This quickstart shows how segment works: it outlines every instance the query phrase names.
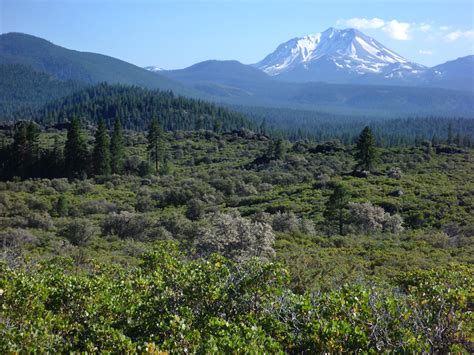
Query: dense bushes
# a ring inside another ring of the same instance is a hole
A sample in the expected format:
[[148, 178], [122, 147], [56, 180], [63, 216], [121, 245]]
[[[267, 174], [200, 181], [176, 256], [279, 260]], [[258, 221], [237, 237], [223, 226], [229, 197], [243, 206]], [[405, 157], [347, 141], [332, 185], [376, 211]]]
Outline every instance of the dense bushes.
[[95, 214], [106, 214], [110, 213], [115, 212], [117, 208], [115, 204], [105, 200], [92, 200], [94, 201], [89, 201], [84, 203], [79, 206], [80, 211], [84, 214], [86, 215]]
[[454, 266], [431, 271], [408, 273], [399, 278], [395, 290], [361, 286], [342, 286], [329, 292], [299, 296], [289, 291], [287, 272], [275, 263], [265, 263], [252, 259], [236, 264], [218, 256], [190, 261], [169, 244], [159, 246], [144, 256], [140, 268], [125, 268], [91, 263], [86, 269], [78, 271], [68, 260], [58, 260], [15, 270], [2, 265], [0, 271], [0, 298], [1, 302], [0, 351], [68, 352], [73, 351], [104, 352], [121, 352], [164, 351], [198, 353], [270, 353], [285, 351], [290, 353], [357, 352], [473, 352], [469, 339], [473, 319], [469, 309], [473, 270], [468, 267]]
[[391, 215], [382, 208], [377, 206], [374, 206], [370, 203], [349, 203], [349, 209], [350, 219], [355, 227], [360, 231], [366, 233], [371, 233], [381, 231], [395, 233], [403, 231], [403, 219], [397, 214]]
[[103, 222], [102, 227], [102, 231], [105, 235], [110, 234], [114, 234], [121, 238], [130, 238], [139, 240], [145, 238], [149, 231], [148, 229], [151, 225], [151, 223], [145, 216], [128, 212], [123, 210], [120, 214], [113, 213], [107, 216]]
[[20, 248], [26, 245], [30, 245], [30, 246], [34, 245], [38, 243], [38, 238], [31, 234], [28, 230], [18, 228], [16, 229], [7, 229], [1, 232], [0, 233], [0, 241], [2, 249], [11, 248]]

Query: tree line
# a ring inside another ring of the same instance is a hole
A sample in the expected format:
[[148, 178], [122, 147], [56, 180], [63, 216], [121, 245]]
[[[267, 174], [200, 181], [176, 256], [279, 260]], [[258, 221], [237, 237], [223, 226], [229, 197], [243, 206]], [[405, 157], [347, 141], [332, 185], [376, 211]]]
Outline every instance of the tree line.
[[[94, 136], [93, 148], [89, 150], [85, 137], [81, 129], [81, 121], [77, 118], [73, 118], [69, 124], [65, 144], [61, 143], [57, 135], [51, 148], [40, 147], [40, 128], [36, 123], [31, 121], [27, 122], [23, 121], [16, 124], [11, 144], [6, 144], [4, 139], [0, 148], [0, 175], [2, 179], [39, 177], [54, 178], [58, 177], [77, 178], [82, 178], [99, 175], [122, 174], [124, 170], [125, 143], [122, 124], [120, 119], [116, 118], [110, 135], [104, 120], [99, 120]], [[142, 161], [138, 171], [142, 175], [147, 175], [153, 171], [158, 172], [166, 168], [167, 159], [164, 132], [156, 118], [150, 124], [147, 136], [149, 161]]]
[[386, 147], [397, 146], [405, 146], [417, 144], [424, 140], [431, 140], [433, 144], [446, 143], [450, 130], [452, 135], [452, 143], [465, 147], [473, 146], [474, 130], [474, 121], [472, 117], [418, 116], [411, 116], [406, 118], [374, 117], [373, 115], [337, 114], [319, 111], [307, 111], [283, 108], [251, 107], [237, 106], [228, 106], [234, 110], [243, 114], [251, 120], [260, 124], [259, 130], [273, 136], [281, 136], [293, 141], [308, 139], [321, 142], [337, 139], [344, 144], [355, 144], [362, 129], [366, 126], [371, 127], [378, 145]]

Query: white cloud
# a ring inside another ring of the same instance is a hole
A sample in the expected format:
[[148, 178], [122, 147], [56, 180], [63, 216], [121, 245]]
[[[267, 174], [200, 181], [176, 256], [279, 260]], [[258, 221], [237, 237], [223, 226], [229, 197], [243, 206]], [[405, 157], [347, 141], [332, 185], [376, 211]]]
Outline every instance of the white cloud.
[[[438, 39], [443, 39], [452, 42], [461, 39], [474, 39], [474, 30], [459, 30], [453, 31], [453, 26], [449, 25], [444, 25], [440, 26], [431, 21], [415, 23], [403, 22], [396, 19], [386, 20], [377, 17], [369, 18], [363, 18], [356, 17], [348, 19], [343, 19], [336, 21], [340, 25], [345, 25], [354, 28], [364, 30], [377, 30], [382, 31], [388, 36], [393, 39], [400, 40], [411, 40], [414, 36], [423, 38], [428, 41], [432, 41]], [[420, 50], [420, 54], [428, 55], [432, 53], [423, 53], [428, 51]]]
[[377, 29], [383, 27], [385, 23], [385, 21], [379, 18], [366, 19], [364, 18], [353, 18], [351, 19], [350, 19], [345, 22], [347, 26], [353, 27], [359, 29]]
[[450, 32], [443, 37], [447, 40], [452, 42], [457, 40], [465, 38], [466, 39], [474, 39], [474, 30], [465, 31], [461, 31], [457, 30], [459, 31]]
[[343, 23], [348, 26], [359, 29], [379, 29], [384, 31], [389, 36], [394, 39], [401, 40], [409, 40], [409, 32], [411, 28], [411, 23], [400, 22], [396, 20], [386, 21], [382, 19], [374, 17], [373, 19], [359, 18], [355, 17], [344, 21], [337, 21]]
[[431, 55], [434, 53], [430, 50], [421, 50], [420, 48], [419, 53], [419, 54], [424, 55]]
[[387, 22], [383, 28], [382, 28], [384, 32], [386, 32], [391, 38], [399, 40], [408, 40], [409, 38], [409, 32], [411, 27], [411, 23], [400, 22], [396, 20], [392, 20], [388, 22]]
[[425, 33], [428, 32], [432, 30], [432, 26], [429, 24], [425, 24], [423, 23], [418, 26], [419, 30]]

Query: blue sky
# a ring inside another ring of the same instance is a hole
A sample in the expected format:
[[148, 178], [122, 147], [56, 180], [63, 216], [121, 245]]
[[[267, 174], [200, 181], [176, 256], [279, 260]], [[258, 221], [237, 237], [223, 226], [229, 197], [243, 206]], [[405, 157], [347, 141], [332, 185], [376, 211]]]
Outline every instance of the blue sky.
[[182, 68], [207, 59], [235, 59], [245, 63], [257, 62], [275, 49], [277, 45], [291, 38], [323, 31], [329, 27], [343, 28], [355, 27], [378, 40], [386, 46], [411, 60], [426, 65], [433, 65], [474, 53], [474, 0], [390, 0], [334, 1], [286, 0], [154, 0], [63, 0], [59, 1], [43, 0], [0, 0], [0, 32], [23, 32], [41, 37], [68, 48], [105, 54], [125, 60], [140, 66], [157, 65], [167, 69]]

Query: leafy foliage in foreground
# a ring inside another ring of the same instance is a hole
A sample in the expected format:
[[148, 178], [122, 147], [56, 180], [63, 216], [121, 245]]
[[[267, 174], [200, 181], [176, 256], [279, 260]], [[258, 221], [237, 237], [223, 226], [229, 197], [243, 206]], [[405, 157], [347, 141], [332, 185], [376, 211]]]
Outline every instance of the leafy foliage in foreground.
[[370, 352], [391, 351], [441, 352], [454, 351], [472, 352], [469, 342], [472, 335], [471, 291], [473, 268], [465, 266], [453, 266], [431, 271], [408, 273], [399, 278], [397, 289], [390, 290], [359, 286], [344, 286], [326, 293], [297, 295], [288, 289], [288, 273], [277, 264], [250, 259], [242, 263], [235, 263], [216, 255], [207, 260], [201, 259], [190, 261], [171, 244], [157, 244], [154, 249], [143, 256], [140, 266], [132, 269], [91, 263], [78, 270], [67, 258], [15, 270], [2, 266], [0, 278], [1, 323], [0, 327], [1, 351], [37, 351], [42, 352], [97, 351], [129, 352], [162, 350], [176, 352], [206, 353], [215, 352], [272, 352], [286, 351], [291, 353], [312, 352], [366, 351]]

